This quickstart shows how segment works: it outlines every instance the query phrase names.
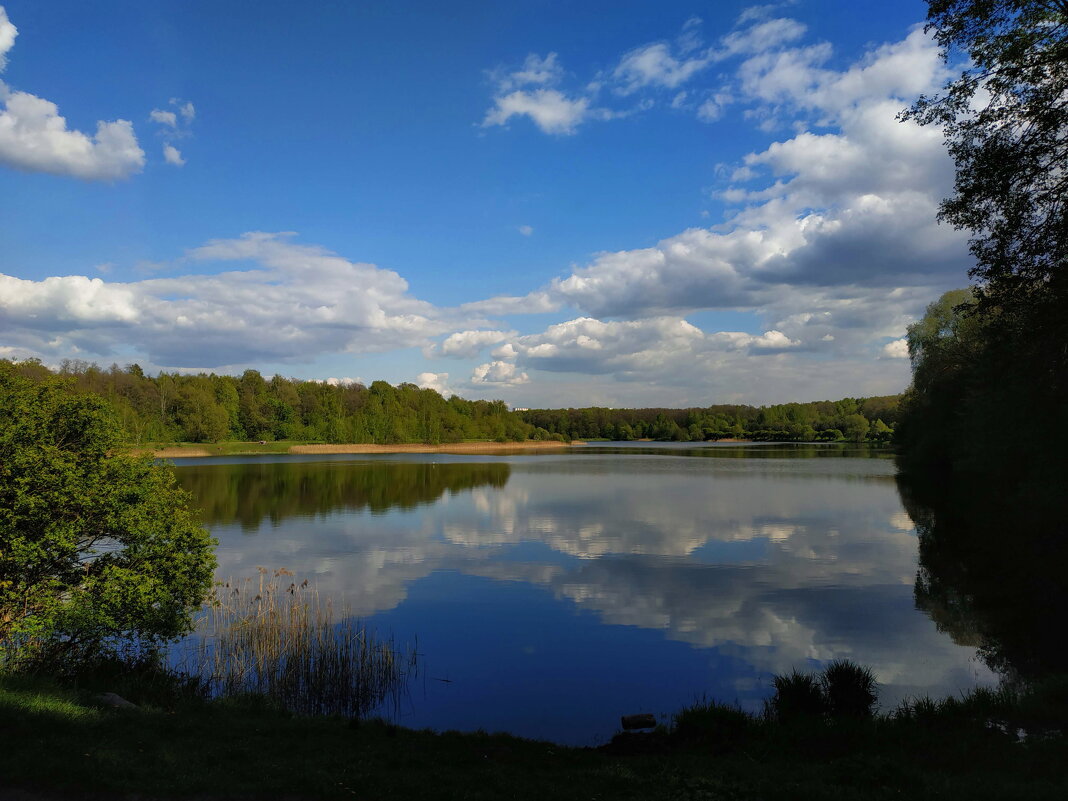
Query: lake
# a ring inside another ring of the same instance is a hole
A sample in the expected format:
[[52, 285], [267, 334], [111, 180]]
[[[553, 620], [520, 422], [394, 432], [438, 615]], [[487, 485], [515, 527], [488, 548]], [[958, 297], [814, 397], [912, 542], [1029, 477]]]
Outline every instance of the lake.
[[917, 531], [902, 502], [891, 455], [862, 447], [616, 443], [525, 455], [290, 456], [184, 460], [175, 467], [181, 483], [192, 492], [218, 542], [219, 577], [252, 577], [259, 567], [288, 569], [383, 634], [417, 644], [421, 669], [400, 708], [388, 711], [402, 726], [499, 731], [571, 744], [595, 744], [611, 738], [622, 714], [652, 712], [662, 719], [699, 697], [710, 696], [759, 710], [775, 673], [816, 668], [837, 657], [871, 666], [882, 686], [883, 709], [906, 696], [950, 694], [997, 679], [976, 653], [976, 641], [940, 623], [938, 609], [915, 592], [919, 564]]

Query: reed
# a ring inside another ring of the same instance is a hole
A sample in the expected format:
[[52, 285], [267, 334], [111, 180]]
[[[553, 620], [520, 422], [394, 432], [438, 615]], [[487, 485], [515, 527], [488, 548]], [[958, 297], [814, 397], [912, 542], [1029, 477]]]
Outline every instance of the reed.
[[358, 620], [335, 608], [329, 599], [324, 601], [306, 579], [298, 584], [287, 569], [272, 572], [260, 567], [259, 577], [218, 583], [206, 607], [199, 636], [183, 654], [184, 670], [204, 679], [213, 697], [257, 695], [270, 699], [289, 711], [301, 715], [343, 715], [357, 720], [391, 699], [396, 707], [417, 666], [415, 648], [398, 648], [392, 638], [379, 639]]

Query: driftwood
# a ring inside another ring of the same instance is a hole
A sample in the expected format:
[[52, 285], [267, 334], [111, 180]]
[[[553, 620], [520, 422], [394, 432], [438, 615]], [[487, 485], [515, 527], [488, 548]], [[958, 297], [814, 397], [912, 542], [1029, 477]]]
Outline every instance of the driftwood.
[[642, 714], [625, 715], [621, 717], [621, 725], [624, 730], [655, 728], [657, 724], [654, 715], [650, 713], [640, 713]]

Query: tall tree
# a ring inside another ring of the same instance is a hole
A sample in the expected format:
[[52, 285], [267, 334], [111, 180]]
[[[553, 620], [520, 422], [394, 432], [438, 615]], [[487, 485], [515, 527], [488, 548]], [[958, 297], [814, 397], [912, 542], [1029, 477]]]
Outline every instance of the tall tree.
[[1010, 307], [1068, 298], [1065, 276], [1068, 232], [1065, 202], [1068, 197], [1068, 0], [929, 0], [928, 31], [933, 33], [947, 63], [968, 59], [962, 73], [934, 97], [923, 97], [904, 115], [921, 123], [941, 125], [956, 166], [955, 193], [941, 203], [941, 219], [972, 232], [971, 249], [977, 260], [971, 274], [978, 279], [980, 308], [993, 304]]
[[10, 365], [0, 362], [0, 640], [31, 641], [66, 649], [104, 647], [126, 636], [153, 643], [178, 637], [191, 629], [191, 616], [208, 591], [215, 562], [213, 541], [189, 506], [189, 495], [177, 486], [168, 467], [122, 453], [122, 432], [104, 399], [74, 391], [72, 380], [50, 379], [35, 384], [19, 375]]

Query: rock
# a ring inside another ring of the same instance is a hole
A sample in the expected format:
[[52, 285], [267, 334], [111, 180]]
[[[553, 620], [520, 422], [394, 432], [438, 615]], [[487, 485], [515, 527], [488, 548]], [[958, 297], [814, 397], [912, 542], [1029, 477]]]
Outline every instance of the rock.
[[114, 708], [133, 709], [138, 709], [137, 705], [129, 701], [114, 693], [107, 692], [97, 696], [97, 699], [102, 705]]

